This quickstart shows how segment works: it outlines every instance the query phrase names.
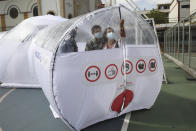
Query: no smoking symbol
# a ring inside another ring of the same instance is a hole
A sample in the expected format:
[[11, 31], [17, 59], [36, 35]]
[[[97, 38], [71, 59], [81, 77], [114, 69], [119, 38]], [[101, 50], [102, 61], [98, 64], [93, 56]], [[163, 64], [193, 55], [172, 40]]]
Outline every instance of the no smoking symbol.
[[156, 70], [157, 66], [156, 59], [152, 59], [149, 61], [149, 65], [148, 65], [150, 72], [154, 72]]
[[146, 68], [146, 64], [144, 60], [142, 59], [140, 59], [136, 64], [136, 69], [138, 73], [143, 73], [144, 72]]
[[85, 73], [85, 75], [86, 79], [90, 82], [94, 82], [98, 80], [100, 77], [101, 73], [100, 69], [96, 66], [92, 66], [88, 67]]
[[117, 76], [118, 72], [118, 68], [115, 64], [111, 64], [107, 66], [105, 70], [105, 74], [106, 78], [110, 80], [115, 78]]
[[126, 59], [126, 64], [124, 65], [124, 61], [121, 67], [121, 72], [123, 76], [124, 74], [124, 66], [125, 66], [126, 75], [129, 75], [133, 70], [133, 65], [131, 61], [127, 60]]

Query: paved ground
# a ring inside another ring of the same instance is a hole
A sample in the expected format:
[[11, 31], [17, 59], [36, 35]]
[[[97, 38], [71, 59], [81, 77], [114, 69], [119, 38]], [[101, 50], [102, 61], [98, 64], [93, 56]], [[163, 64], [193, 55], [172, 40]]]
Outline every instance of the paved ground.
[[[191, 54], [191, 58], [190, 61], [191, 59], [190, 66], [191, 68], [195, 70], [196, 70], [196, 52], [192, 52]], [[179, 53], [179, 58], [177, 53], [174, 57], [174, 53], [169, 53], [170, 55], [182, 62], [183, 60], [182, 56], [183, 58], [183, 54], [181, 53]], [[188, 58], [188, 53], [184, 53], [184, 64], [188, 66], [189, 63]]]
[[[196, 129], [196, 81], [188, 81], [185, 77], [191, 77], [171, 62], [164, 58], [164, 63], [169, 84], [167, 85], [163, 84], [161, 92], [155, 104], [151, 110], [144, 110], [140, 111], [132, 112], [131, 117], [129, 124], [128, 131], [191, 131], [195, 131]], [[48, 107], [49, 105], [41, 89], [18, 89], [10, 91], [10, 89], [4, 89], [0, 88], [0, 98], [4, 97], [0, 102], [0, 131], [65, 131], [69, 131], [69, 129], [64, 125], [62, 121], [58, 119], [54, 119], [50, 110]], [[84, 131], [120, 131], [122, 127], [125, 115], [121, 117], [105, 121], [91, 126], [85, 129]]]
[[155, 104], [151, 110], [146, 111], [146, 110], [134, 112], [132, 112], [132, 116], [130, 122], [128, 130], [131, 131], [196, 131], [196, 81], [189, 81], [186, 79], [191, 77], [171, 62], [166, 59], [164, 59], [164, 63], [167, 76], [168, 81], [169, 79], [169, 84], [167, 85], [163, 84], [163, 86], [160, 94]]

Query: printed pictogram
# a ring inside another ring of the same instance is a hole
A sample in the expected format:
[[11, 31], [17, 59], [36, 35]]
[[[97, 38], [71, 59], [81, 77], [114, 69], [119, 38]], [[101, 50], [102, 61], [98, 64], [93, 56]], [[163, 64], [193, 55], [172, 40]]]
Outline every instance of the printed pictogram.
[[101, 75], [101, 71], [100, 71], [99, 67], [95, 66], [90, 66], [90, 68], [89, 66], [85, 72], [85, 75], [86, 79], [90, 82], [95, 82], [99, 79]]
[[115, 64], [111, 64], [107, 66], [105, 70], [105, 74], [106, 78], [110, 80], [115, 79], [118, 73], [118, 68]]
[[126, 70], [126, 75], [132, 74], [131, 73], [133, 70], [133, 65], [131, 61], [130, 60], [126, 60], [126, 64], [124, 65], [124, 61], [121, 67], [121, 72], [123, 76], [124, 74], [124, 66], [126, 67], [125, 72]]
[[150, 59], [148, 67], [150, 72], [154, 72], [156, 70], [157, 66], [157, 64], [156, 59]]
[[137, 61], [136, 65], [136, 69], [138, 73], [143, 73], [146, 69], [146, 62], [142, 59], [141, 59]]

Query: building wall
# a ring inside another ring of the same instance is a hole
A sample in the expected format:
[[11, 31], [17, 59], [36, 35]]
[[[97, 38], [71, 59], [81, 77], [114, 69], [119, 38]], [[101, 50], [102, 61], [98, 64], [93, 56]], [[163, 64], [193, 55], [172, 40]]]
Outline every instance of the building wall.
[[[53, 11], [55, 14], [56, 15], [61, 16], [66, 18], [70, 15], [74, 17], [87, 13], [91, 11], [95, 10], [98, 4], [101, 4], [101, 1], [99, 0], [40, 0], [41, 6], [40, 4], [41, 10], [41, 15], [46, 15], [49, 11]], [[63, 6], [61, 5], [64, 4]]]
[[94, 0], [90, 0], [90, 4], [89, 2], [90, 6], [90, 11], [92, 11], [96, 9], [95, 5], [96, 7], [96, 2]]
[[64, 7], [65, 5], [65, 16], [67, 19], [69, 14], [70, 15], [74, 16], [74, 1], [72, 0], [65, 0], [64, 4], [65, 3]]
[[178, 3], [177, 0], [173, 0], [172, 4], [170, 5], [169, 20], [170, 23], [174, 22], [178, 22], [178, 20], [181, 20], [186, 17], [190, 15], [190, 9], [189, 7], [187, 8], [182, 8], [183, 5], [187, 5], [189, 6], [190, 4], [189, 0], [180, 0], [182, 1], [178, 0], [180, 1]]
[[191, 13], [196, 12], [196, 0], [190, 0], [190, 13], [193, 14]]
[[189, 16], [190, 14], [190, 8], [182, 8], [183, 5], [190, 5], [190, 2], [188, 1], [184, 1], [180, 2], [180, 19], [183, 19]]
[[50, 11], [54, 12], [54, 14], [58, 16], [59, 14], [60, 16], [60, 10], [58, 9], [59, 5], [59, 0], [41, 0], [41, 4], [40, 2], [41, 6], [41, 15], [45, 15]]
[[[32, 11], [35, 6], [37, 6], [37, 0], [7, 0], [5, 1], [0, 1], [0, 15], [4, 17], [5, 24], [6, 28], [4, 29], [8, 30], [15, 26], [19, 23], [26, 18], [33, 16], [33, 15]], [[18, 16], [16, 18], [12, 18], [10, 15], [10, 11], [13, 7], [17, 9], [18, 11]], [[2, 22], [0, 24], [0, 28], [1, 26], [0, 32], [2, 29]], [[2, 17], [0, 17], [0, 22], [1, 20], [2, 21]]]
[[[8, 30], [15, 26], [23, 20], [25, 19], [33, 16], [33, 8], [39, 4], [40, 6], [40, 15], [46, 15], [50, 11], [54, 12], [55, 15], [60, 16], [60, 15], [67, 18], [71, 13], [72, 17], [84, 14], [94, 10], [97, 9], [97, 5], [102, 3], [101, 2], [100, 0], [7, 0], [5, 1], [0, 1], [0, 32], [3, 29]], [[10, 15], [10, 9], [13, 7], [15, 7], [18, 11], [19, 12], [17, 17], [16, 18], [12, 18]], [[1, 21], [2, 16], [2, 14], [4, 19], [6, 28], [3, 28], [1, 26], [3, 25]]]
[[178, 4], [177, 0], [174, 0], [172, 4], [170, 5], [169, 18], [169, 23], [176, 22], [177, 22], [178, 18]]

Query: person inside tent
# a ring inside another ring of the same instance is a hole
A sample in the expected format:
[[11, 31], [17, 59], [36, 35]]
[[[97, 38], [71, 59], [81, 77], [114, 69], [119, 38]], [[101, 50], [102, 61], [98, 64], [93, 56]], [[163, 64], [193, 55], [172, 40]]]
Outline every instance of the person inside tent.
[[60, 48], [60, 53], [76, 52], [78, 52], [78, 49], [75, 39], [77, 32], [77, 28], [76, 28], [70, 31], [70, 39], [69, 37], [66, 41], [64, 38], [63, 43]]
[[85, 49], [85, 51], [98, 50], [99, 50], [103, 49], [103, 45], [104, 41], [103, 43], [103, 38], [101, 26], [97, 25], [94, 25], [91, 29], [91, 31], [94, 37], [93, 39], [87, 42]]
[[103, 35], [104, 39], [104, 44], [103, 49], [104, 49], [119, 48], [118, 41], [116, 41], [116, 36], [113, 28], [110, 27], [106, 28], [104, 32], [104, 37]]

